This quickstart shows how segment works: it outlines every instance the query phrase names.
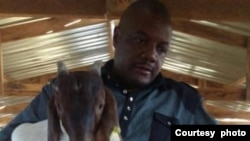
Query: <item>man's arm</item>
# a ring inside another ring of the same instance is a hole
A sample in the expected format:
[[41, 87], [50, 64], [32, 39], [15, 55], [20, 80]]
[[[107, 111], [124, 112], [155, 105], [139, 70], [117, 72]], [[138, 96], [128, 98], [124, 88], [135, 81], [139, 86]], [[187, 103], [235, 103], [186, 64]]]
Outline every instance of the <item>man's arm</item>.
[[[22, 123], [28, 123], [26, 122], [32, 123], [37, 122], [43, 120], [47, 118], [47, 105], [48, 101], [52, 94], [52, 85], [50, 84], [48, 84], [43, 87], [41, 92], [36, 96], [26, 108], [15, 117], [12, 121], [7, 124], [7, 126], [0, 131], [0, 141], [10, 141], [10, 138], [13, 131], [16, 127]], [[53, 80], [52, 84], [54, 82]]]

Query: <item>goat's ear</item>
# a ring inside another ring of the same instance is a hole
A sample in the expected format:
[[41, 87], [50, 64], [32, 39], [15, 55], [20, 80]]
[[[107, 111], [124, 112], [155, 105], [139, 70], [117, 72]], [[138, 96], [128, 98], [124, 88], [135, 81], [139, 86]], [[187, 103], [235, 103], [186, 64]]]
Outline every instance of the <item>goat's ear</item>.
[[97, 73], [100, 77], [101, 75], [101, 68], [103, 64], [102, 60], [98, 60], [100, 61], [95, 61], [90, 68], [90, 71]]
[[61, 132], [59, 118], [55, 104], [55, 99], [54, 94], [50, 99], [48, 105], [48, 133], [48, 141], [59, 141], [60, 139]]
[[[117, 107], [116, 102], [114, 97], [109, 89], [105, 88], [105, 95], [106, 93], [105, 100], [105, 105], [100, 121], [99, 127], [97, 130], [95, 138], [95, 141], [109, 141], [110, 136], [114, 130], [115, 129], [120, 128], [119, 123]], [[120, 132], [119, 135], [120, 137]]]
[[57, 70], [58, 76], [68, 74], [68, 70], [66, 66], [63, 61], [58, 61], [57, 64]]

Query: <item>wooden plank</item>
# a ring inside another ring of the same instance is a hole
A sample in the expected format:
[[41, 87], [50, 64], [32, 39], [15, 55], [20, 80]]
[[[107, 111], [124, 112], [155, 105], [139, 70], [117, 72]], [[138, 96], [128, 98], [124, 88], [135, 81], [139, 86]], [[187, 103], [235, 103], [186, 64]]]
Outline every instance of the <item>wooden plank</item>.
[[100, 17], [104, 18], [104, 15], [106, 11], [105, 2], [105, 0], [59, 0], [61, 1], [55, 0], [35, 0], [37, 1], [31, 0], [9, 0], [11, 1], [3, 0], [5, 1], [0, 1], [0, 16], [79, 16], [82, 18], [96, 17]]
[[[200, 0], [190, 0], [186, 1], [182, 0], [160, 0], [168, 7], [173, 18], [173, 19], [184, 20], [194, 19], [201, 20], [208, 20], [229, 21], [250, 21], [250, 15], [249, 0], [206, 0], [208, 1]], [[130, 4], [132, 0], [128, 1], [108, 0], [107, 1], [107, 10], [110, 16], [112, 17], [119, 16], [124, 9]]]
[[5, 96], [34, 96], [38, 95], [40, 91], [41, 91], [43, 86], [45, 86], [45, 84], [28, 84], [16, 82], [9, 82], [4, 84], [5, 89], [4, 93], [5, 91]]
[[20, 92], [24, 91], [23, 92], [27, 91], [32, 92], [37, 92], [41, 91], [41, 90], [44, 85], [42, 84], [26, 84], [11, 82], [7, 83], [4, 84], [5, 87], [5, 91], [15, 91]]
[[246, 89], [236, 88], [199, 88], [197, 89], [199, 93], [203, 96], [205, 100], [245, 100]]

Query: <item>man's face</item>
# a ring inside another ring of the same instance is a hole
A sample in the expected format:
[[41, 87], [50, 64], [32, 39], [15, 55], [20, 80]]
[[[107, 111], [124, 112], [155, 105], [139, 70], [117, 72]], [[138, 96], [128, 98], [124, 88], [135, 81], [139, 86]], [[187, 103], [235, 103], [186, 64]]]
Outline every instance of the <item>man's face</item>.
[[123, 83], [127, 84], [133, 87], [139, 87], [147, 84], [154, 80], [160, 71], [162, 65], [166, 56], [169, 46], [171, 35], [171, 28], [169, 23], [154, 15], [149, 13], [142, 13], [144, 14], [148, 14], [147, 16], [140, 14], [136, 14], [132, 17], [126, 22], [125, 26], [120, 26], [116, 27], [114, 35], [115, 56], [114, 63], [114, 69], [115, 73], [119, 75], [119, 79], [123, 79]]

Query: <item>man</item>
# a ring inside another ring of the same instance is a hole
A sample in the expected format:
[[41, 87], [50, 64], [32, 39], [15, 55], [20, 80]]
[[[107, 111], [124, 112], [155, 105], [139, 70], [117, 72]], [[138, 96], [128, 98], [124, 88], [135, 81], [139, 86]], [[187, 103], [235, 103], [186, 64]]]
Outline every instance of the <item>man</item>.
[[[171, 124], [218, 124], [215, 120], [206, 113], [202, 106], [202, 98], [195, 89], [184, 83], [182, 83], [163, 77], [160, 73], [161, 68], [168, 51], [169, 46], [172, 33], [171, 20], [168, 12], [162, 3], [155, 0], [139, 0], [130, 5], [125, 11], [121, 17], [119, 25], [115, 28], [114, 35], [114, 40], [113, 44], [115, 48], [115, 54], [114, 59], [107, 62], [102, 69], [102, 78], [105, 84], [113, 93], [117, 101], [123, 140], [126, 141], [154, 141], [169, 140], [170, 136], [170, 128]], [[9, 138], [11, 133], [15, 127], [21, 123], [28, 122], [36, 122], [47, 118], [46, 109], [47, 102], [51, 95], [51, 85], [49, 84], [43, 87], [41, 92], [24, 111], [19, 114], [0, 134], [0, 139]]]

